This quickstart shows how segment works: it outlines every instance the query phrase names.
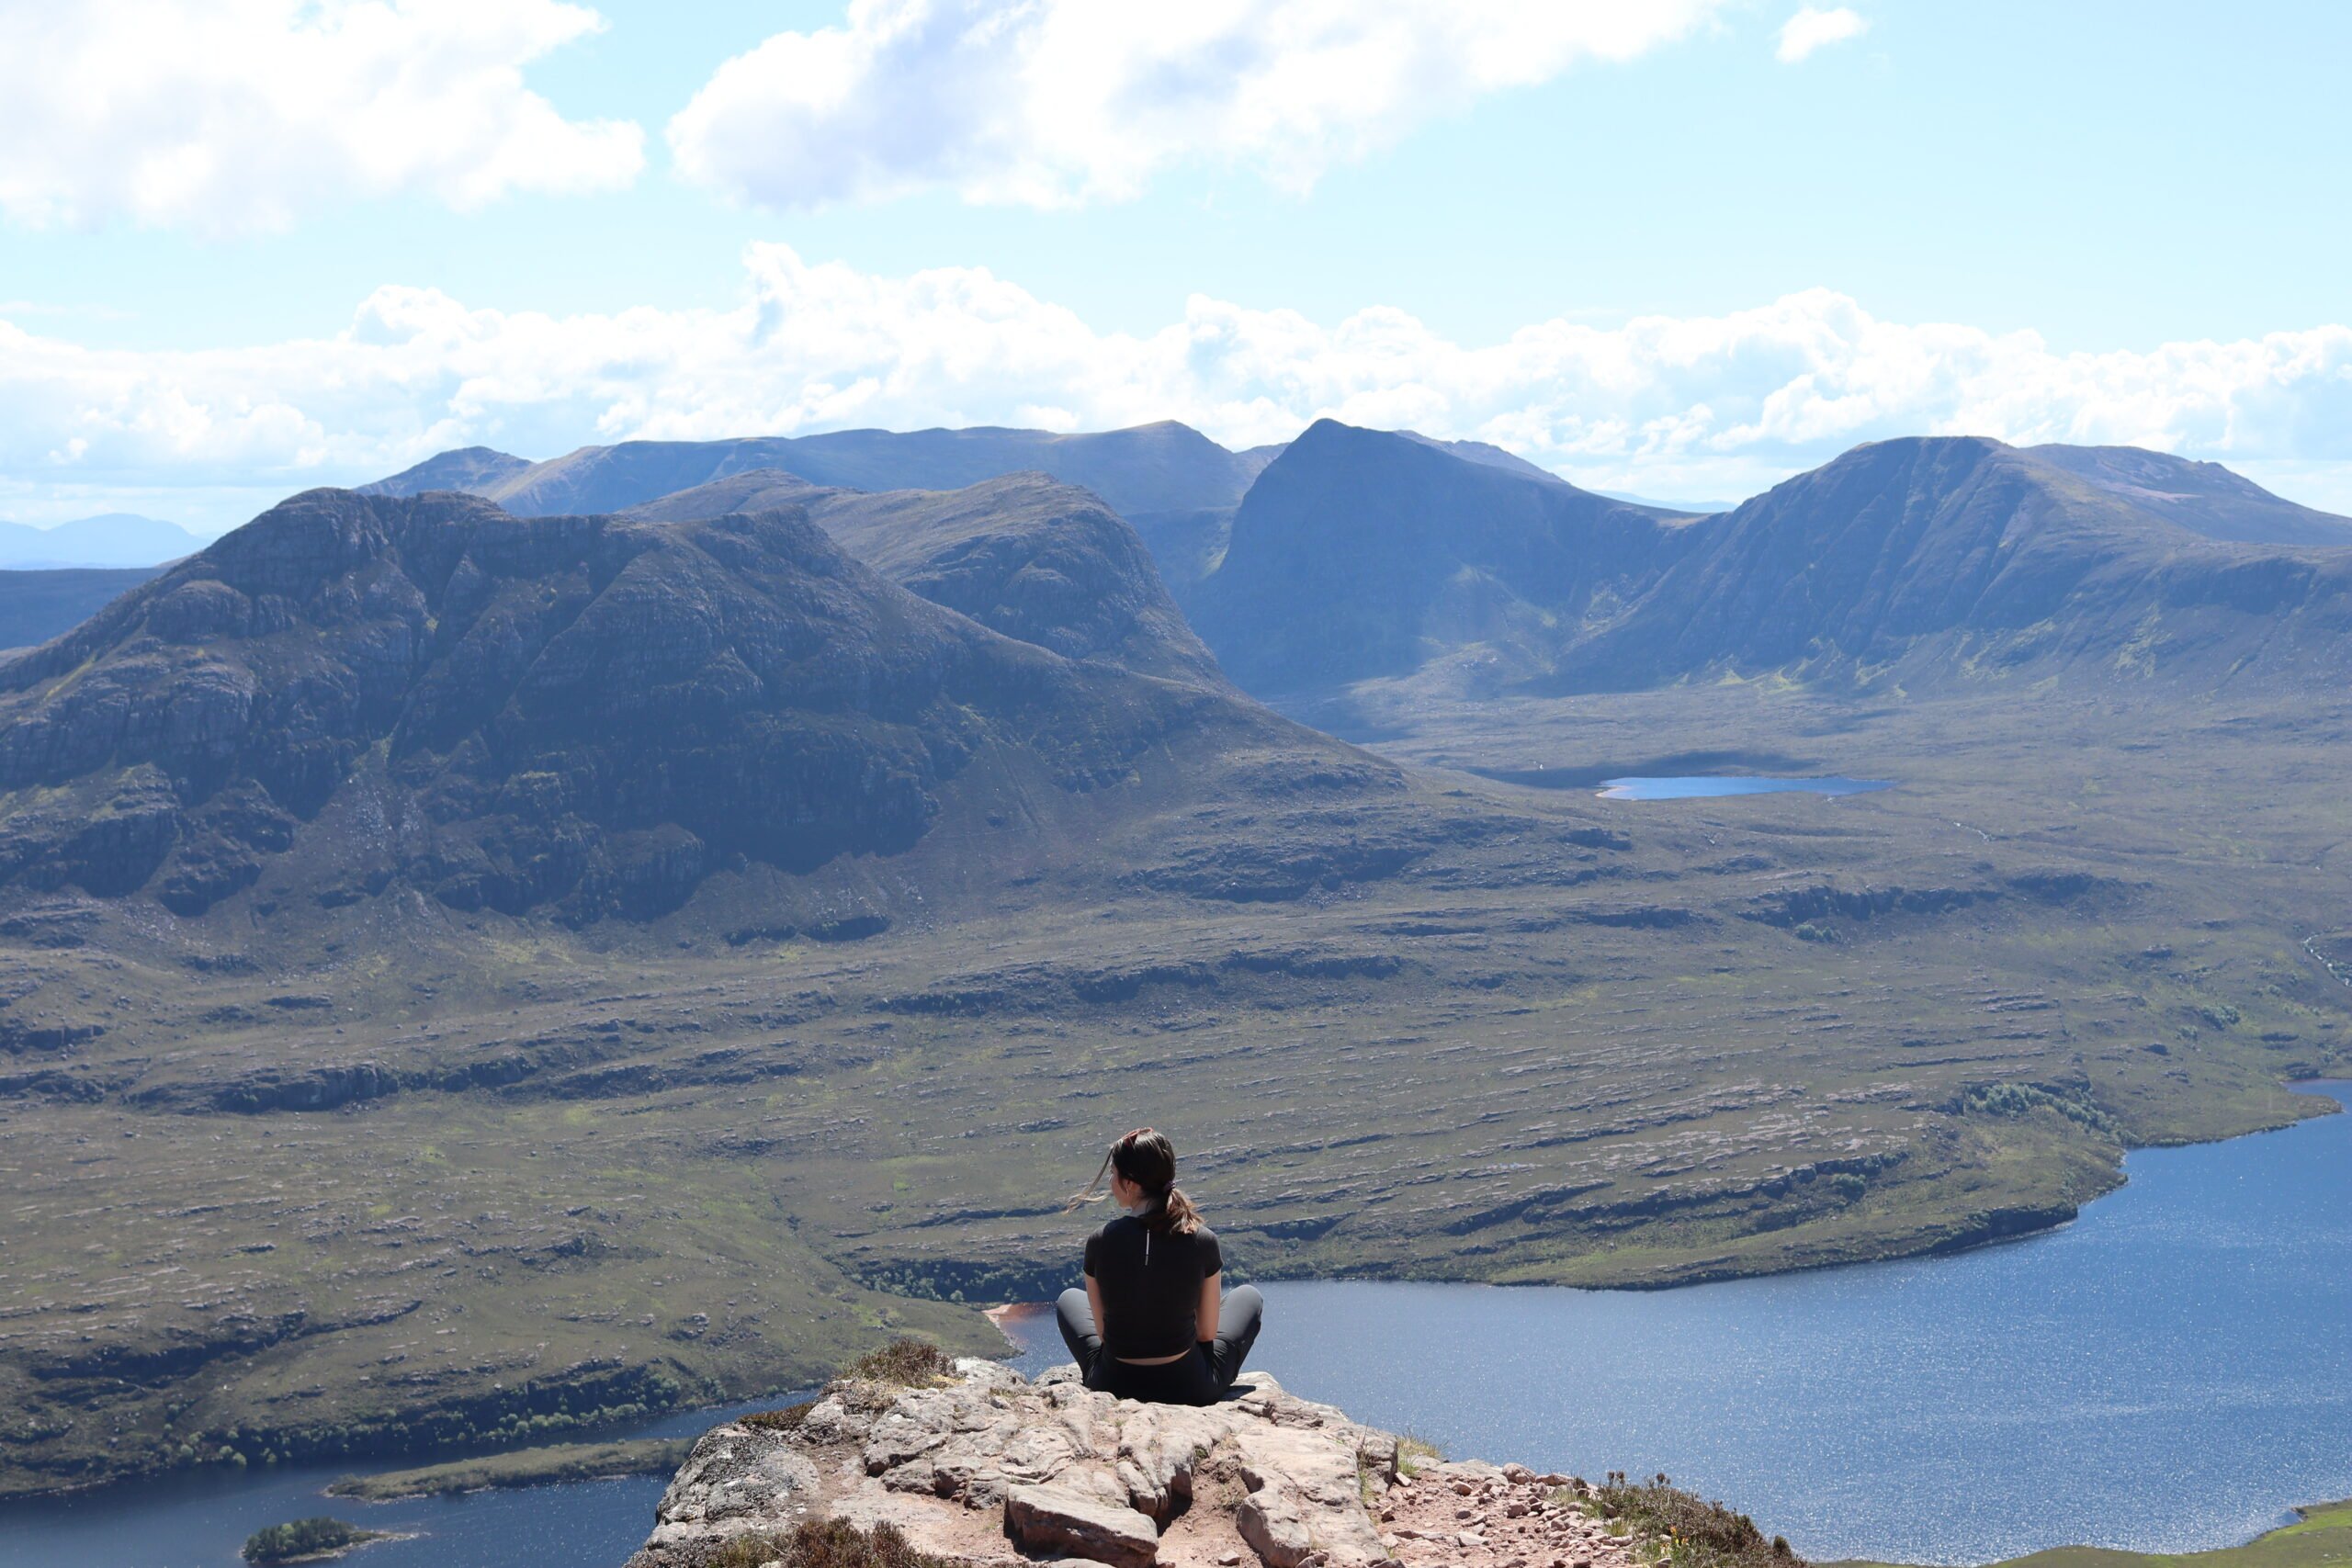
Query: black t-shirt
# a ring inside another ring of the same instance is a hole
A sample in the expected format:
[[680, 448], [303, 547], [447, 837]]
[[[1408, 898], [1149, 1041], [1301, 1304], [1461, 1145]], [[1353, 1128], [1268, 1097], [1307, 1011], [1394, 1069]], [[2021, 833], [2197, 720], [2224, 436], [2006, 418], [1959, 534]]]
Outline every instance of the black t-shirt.
[[1203, 1224], [1187, 1235], [1174, 1231], [1154, 1232], [1130, 1214], [1111, 1220], [1086, 1241], [1084, 1272], [1100, 1286], [1106, 1323], [1096, 1326], [1104, 1334], [1105, 1352], [1114, 1357], [1146, 1359], [1182, 1353], [1198, 1342], [1197, 1317], [1203, 1282], [1222, 1271], [1221, 1251], [1215, 1233]]

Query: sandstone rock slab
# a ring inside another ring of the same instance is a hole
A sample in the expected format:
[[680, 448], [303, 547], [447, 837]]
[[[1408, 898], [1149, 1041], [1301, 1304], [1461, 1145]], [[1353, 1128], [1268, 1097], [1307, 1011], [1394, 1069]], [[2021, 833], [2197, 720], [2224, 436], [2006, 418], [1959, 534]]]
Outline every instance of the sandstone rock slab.
[[[827, 1517], [898, 1527], [918, 1549], [956, 1563], [1012, 1568], [1044, 1554], [1125, 1568], [1375, 1568], [1407, 1559], [1413, 1568], [1552, 1562], [1528, 1550], [1540, 1539], [1575, 1549], [1563, 1562], [1622, 1568], [1577, 1522], [1555, 1515], [1540, 1486], [1482, 1464], [1441, 1466], [1417, 1485], [1400, 1485], [1398, 1438], [1250, 1373], [1223, 1403], [1202, 1408], [1141, 1404], [1087, 1390], [1069, 1368], [1029, 1382], [998, 1365], [972, 1362], [931, 1385], [912, 1388], [850, 1378], [835, 1382], [788, 1431], [722, 1426], [704, 1438], [664, 1495], [654, 1531], [629, 1568], [702, 1568], [733, 1536]], [[1458, 1536], [1510, 1525], [1510, 1553], [1492, 1533], [1465, 1549]], [[1380, 1533], [1392, 1499], [1406, 1508], [1386, 1541]], [[1442, 1550], [1433, 1526], [1448, 1527]]]
[[1006, 1533], [1018, 1544], [1032, 1551], [1057, 1552], [1116, 1568], [1153, 1568], [1158, 1559], [1159, 1531], [1152, 1518], [1129, 1507], [1107, 1504], [1095, 1497], [1058, 1487], [1016, 1485], [1008, 1490], [1002, 1506]]

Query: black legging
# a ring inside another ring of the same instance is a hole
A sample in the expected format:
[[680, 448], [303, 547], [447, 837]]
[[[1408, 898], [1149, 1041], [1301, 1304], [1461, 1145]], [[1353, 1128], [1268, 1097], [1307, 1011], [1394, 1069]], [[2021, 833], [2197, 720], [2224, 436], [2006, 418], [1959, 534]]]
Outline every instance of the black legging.
[[1163, 1365], [1137, 1366], [1105, 1354], [1085, 1290], [1075, 1288], [1065, 1291], [1057, 1303], [1060, 1332], [1089, 1388], [1144, 1402], [1204, 1405], [1215, 1404], [1234, 1382], [1259, 1332], [1264, 1303], [1257, 1288], [1244, 1284], [1224, 1295], [1214, 1342], [1196, 1344], [1193, 1352]]

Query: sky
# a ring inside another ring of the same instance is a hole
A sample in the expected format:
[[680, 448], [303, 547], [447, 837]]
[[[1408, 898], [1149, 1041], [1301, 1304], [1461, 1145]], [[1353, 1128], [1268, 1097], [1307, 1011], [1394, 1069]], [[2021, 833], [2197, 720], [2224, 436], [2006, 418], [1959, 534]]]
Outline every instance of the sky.
[[2143, 445], [2226, 463], [2296, 501], [2352, 512], [2352, 119], [2341, 108], [2352, 5], [2305, 3], [1686, 0], [810, 0], [686, 6], [604, 0], [0, 0], [0, 517], [40, 524], [123, 509], [221, 531], [300, 488], [364, 482], [458, 445], [546, 457], [588, 443], [985, 423], [1091, 430], [1175, 417], [1233, 446], [1286, 439], [1317, 416], [1495, 442], [1585, 485], [1679, 501], [1737, 500], [1863, 441], [1923, 433]]

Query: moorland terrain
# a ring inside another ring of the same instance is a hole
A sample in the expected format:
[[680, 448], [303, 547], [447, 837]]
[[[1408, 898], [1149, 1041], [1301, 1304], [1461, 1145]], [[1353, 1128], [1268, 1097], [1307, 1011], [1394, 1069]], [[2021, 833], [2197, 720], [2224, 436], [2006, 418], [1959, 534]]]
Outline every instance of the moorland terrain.
[[[975, 1307], [1067, 1283], [1084, 1220], [1061, 1213], [1110, 1135], [1156, 1122], [1246, 1271], [1646, 1286], [1967, 1246], [2055, 1224], [2117, 1181], [2126, 1146], [2233, 1134], [2322, 1110], [2279, 1083], [2346, 1064], [2352, 931], [2341, 904], [2349, 553], [2319, 541], [2349, 525], [2161, 455], [1954, 440], [1881, 443], [1713, 517], [1594, 497], [1494, 451], [1321, 423], [1282, 450], [1231, 454], [1179, 425], [1076, 437], [989, 430], [593, 448], [543, 464], [472, 448], [361, 491], [309, 491], [0, 668], [1, 1491], [73, 1485], [168, 1465], [547, 1439], [662, 1406], [809, 1382], [890, 1332], [976, 1350], [997, 1342]], [[1589, 786], [1623, 773], [1838, 772], [1896, 784], [1867, 796], [1601, 802]]]

